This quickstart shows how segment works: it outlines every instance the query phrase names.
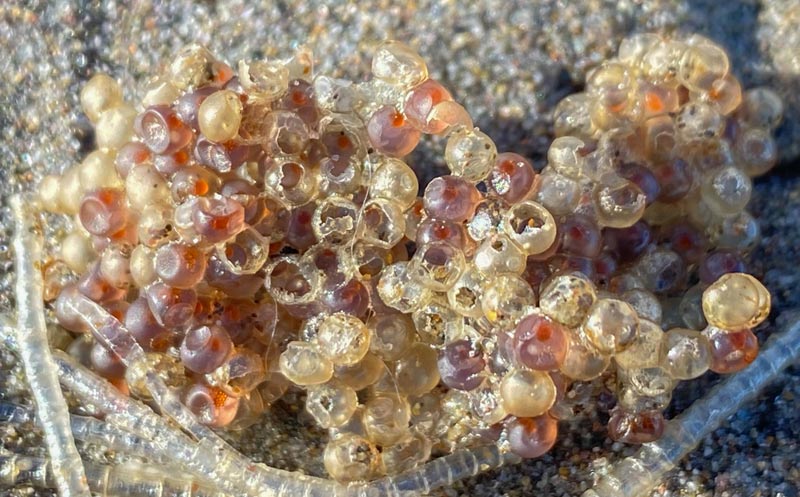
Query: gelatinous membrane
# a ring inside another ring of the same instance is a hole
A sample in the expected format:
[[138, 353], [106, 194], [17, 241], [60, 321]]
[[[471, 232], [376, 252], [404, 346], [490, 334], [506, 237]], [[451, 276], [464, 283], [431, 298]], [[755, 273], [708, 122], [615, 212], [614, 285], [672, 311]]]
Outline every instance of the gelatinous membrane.
[[[164, 73], [148, 84], [142, 106], [123, 102], [121, 88], [108, 76], [93, 77], [80, 97], [100, 147], [62, 175], [47, 175], [37, 193], [43, 208], [81, 221], [64, 239], [56, 260], [44, 263], [45, 293], [61, 326], [76, 333], [87, 333], [87, 320], [75, 307], [88, 298], [122, 321], [146, 353], [143, 364], [167, 377], [202, 424], [233, 429], [246, 426], [293, 385], [304, 389], [306, 412], [330, 435], [323, 462], [335, 481], [356, 482], [413, 469], [431, 456], [486, 440], [522, 457], [539, 457], [552, 447], [557, 433], [556, 418], [571, 418], [594, 402], [610, 413], [609, 434], [615, 440], [639, 444], [656, 439], [664, 428], [663, 416], [679, 380], [694, 378], [706, 371], [731, 372], [747, 367], [759, 349], [752, 328], [764, 321], [771, 305], [766, 288], [744, 272], [744, 257], [759, 241], [758, 223], [745, 211], [754, 178], [773, 167], [778, 154], [771, 132], [782, 118], [778, 96], [761, 88], [743, 93], [723, 51], [706, 38], [670, 39], [641, 34], [623, 41], [618, 57], [600, 64], [589, 75], [585, 92], [566, 97], [554, 111], [555, 138], [541, 174], [522, 155], [502, 153], [441, 84], [429, 78], [426, 65], [411, 47], [391, 41], [376, 48], [372, 77], [355, 83], [314, 74], [307, 49], [288, 60], [242, 61], [235, 71], [198, 45], [178, 53]], [[398, 157], [413, 152], [422, 134], [440, 134], [449, 174], [428, 181], [421, 196], [416, 171]], [[139, 397], [147, 394], [142, 375], [127, 370], [104, 347], [71, 347], [101, 374]], [[613, 363], [614, 392], [597, 396], [594, 384]], [[450, 461], [423, 475], [424, 485], [451, 479]], [[176, 416], [186, 430], [205, 437], [189, 416]], [[310, 480], [301, 484], [312, 494], [329, 484]], [[400, 488], [417, 477], [406, 475], [392, 481]], [[195, 460], [217, 460], [201, 451]]]

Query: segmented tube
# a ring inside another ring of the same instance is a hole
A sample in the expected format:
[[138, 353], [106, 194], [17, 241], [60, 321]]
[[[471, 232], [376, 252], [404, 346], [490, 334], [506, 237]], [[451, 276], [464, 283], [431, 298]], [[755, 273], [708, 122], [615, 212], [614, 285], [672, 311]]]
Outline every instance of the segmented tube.
[[16, 228], [13, 240], [15, 256], [17, 311], [17, 331], [19, 354], [37, 409], [37, 416], [43, 429], [45, 442], [50, 455], [54, 478], [61, 497], [91, 497], [79, 455], [70, 430], [68, 408], [59, 385], [56, 367], [51, 355], [47, 334], [43, 300], [43, 278], [39, 264], [42, 259], [42, 242], [32, 226], [32, 217], [21, 196], [14, 196], [11, 200], [12, 213]]
[[[86, 461], [85, 467], [88, 478], [87, 482], [93, 494], [99, 497], [227, 497], [231, 494], [225, 494], [204, 485], [189, 477], [172, 473], [168, 474], [158, 467], [132, 462], [116, 465], [107, 465]], [[31, 486], [37, 488], [55, 488], [56, 484], [50, 459], [12, 454], [0, 456], [0, 487]]]

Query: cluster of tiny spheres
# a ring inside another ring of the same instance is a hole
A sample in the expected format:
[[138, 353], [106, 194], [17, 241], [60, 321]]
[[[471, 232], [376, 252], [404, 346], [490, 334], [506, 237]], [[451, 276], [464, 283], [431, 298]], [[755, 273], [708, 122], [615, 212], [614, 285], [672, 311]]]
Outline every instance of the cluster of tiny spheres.
[[[165, 382], [181, 391], [183, 401], [207, 426], [234, 429], [249, 425], [290, 388], [304, 390], [306, 412], [331, 435], [323, 457], [326, 470], [338, 482], [363, 481], [417, 467], [432, 456], [490, 440], [525, 458], [540, 457], [555, 444], [558, 420], [574, 416], [581, 402], [592, 402], [592, 380], [613, 378], [617, 391], [607, 430], [613, 439], [637, 444], [658, 439], [664, 426], [663, 412], [678, 381], [696, 378], [708, 370], [727, 374], [748, 366], [759, 348], [752, 330], [769, 314], [770, 296], [760, 282], [745, 273], [745, 257], [760, 239], [757, 221], [744, 210], [751, 193], [751, 178], [772, 168], [778, 155], [770, 132], [781, 120], [781, 101], [765, 88], [743, 92], [721, 47], [697, 35], [681, 41], [642, 34], [623, 40], [618, 55], [591, 72], [585, 91], [565, 98], [555, 110], [555, 135], [542, 172], [515, 152], [498, 152], [491, 138], [474, 127], [468, 114], [429, 73], [422, 58], [405, 44], [389, 41], [376, 48], [370, 80], [356, 83], [313, 74], [311, 55], [302, 49], [291, 60], [240, 62], [236, 71], [200, 46], [188, 46], [148, 86], [140, 108], [123, 101], [121, 88], [110, 76], [96, 74], [81, 91], [82, 108], [95, 126], [97, 150], [61, 175], [45, 176], [37, 192], [46, 210], [75, 217], [76, 222], [45, 270], [46, 293], [60, 325], [77, 337], [67, 350], [126, 393], [148, 396], [114, 354], [93, 341], [84, 321], [71, 314], [69, 302], [80, 294], [103, 306], [127, 327]], [[421, 197], [416, 173], [403, 161], [425, 133], [446, 136], [445, 161], [451, 173], [426, 184]]]

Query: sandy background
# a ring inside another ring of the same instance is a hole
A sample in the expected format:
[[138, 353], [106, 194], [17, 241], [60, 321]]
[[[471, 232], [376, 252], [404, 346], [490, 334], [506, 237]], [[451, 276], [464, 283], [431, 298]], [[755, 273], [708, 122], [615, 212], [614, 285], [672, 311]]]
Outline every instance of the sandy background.
[[[200, 42], [231, 63], [242, 58], [287, 55], [300, 43], [314, 49], [320, 71], [360, 79], [368, 70], [371, 50], [382, 40], [390, 37], [410, 43], [427, 59], [431, 74], [445, 83], [502, 150], [518, 151], [540, 163], [551, 137], [550, 112], [561, 97], [580, 89], [588, 69], [613, 53], [622, 37], [634, 31], [699, 32], [715, 40], [730, 52], [733, 71], [747, 87], [767, 84], [784, 96], [788, 112], [779, 133], [782, 161], [779, 169], [757, 181], [751, 211], [760, 219], [765, 240], [754, 256], [754, 270], [772, 291], [775, 307], [770, 322], [759, 334], [764, 339], [776, 321], [790, 319], [788, 310], [798, 308], [800, 272], [800, 178], [796, 170], [800, 153], [800, 6], [799, 0], [679, 0], [565, 1], [392, 2], [377, 0], [354, 2], [267, 2], [254, 6], [249, 2], [59, 2], [0, 2], [0, 310], [14, 307], [8, 283], [13, 276], [6, 202], [10, 193], [29, 188], [44, 172], [59, 171], [82, 159], [92, 146], [91, 126], [77, 110], [77, 93], [82, 83], [99, 70], [122, 80], [127, 99], [138, 98], [142, 83], [186, 43]], [[709, 438], [656, 490], [659, 496], [800, 496], [800, 373], [796, 366]], [[542, 459], [488, 473], [438, 493], [450, 496], [573, 496], [586, 488], [604, 461], [616, 461], [633, 450], [607, 440], [601, 425], [608, 418], [600, 409], [573, 426], [564, 426], [557, 447]], [[321, 474], [319, 433], [310, 430], [290, 398], [245, 433], [232, 435], [238, 446], [253, 457], [280, 467]], [[12, 358], [0, 350], [0, 396], [24, 403], [26, 394]], [[0, 427], [2, 449], [35, 454], [42, 450], [36, 434]], [[711, 375], [679, 388], [668, 414], [676, 415], [717, 380]], [[441, 150], [434, 144], [419, 151], [410, 160], [424, 178], [441, 166]], [[0, 495], [33, 495], [31, 489], [0, 490]], [[47, 229], [56, 235], [61, 225], [54, 219]]]

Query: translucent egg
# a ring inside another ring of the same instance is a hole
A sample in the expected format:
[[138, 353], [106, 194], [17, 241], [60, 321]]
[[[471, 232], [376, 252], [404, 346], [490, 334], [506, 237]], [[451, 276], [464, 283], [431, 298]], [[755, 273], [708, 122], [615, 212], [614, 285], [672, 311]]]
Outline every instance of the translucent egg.
[[488, 278], [484, 286], [481, 306], [485, 317], [492, 323], [501, 329], [508, 330], [512, 329], [522, 317], [529, 314], [535, 304], [535, 295], [529, 284], [518, 276], [509, 274], [500, 274], [493, 278]]
[[580, 178], [582, 173], [584, 156], [587, 151], [585, 142], [573, 136], [563, 136], [555, 139], [551, 144], [547, 154], [548, 164], [556, 173], [572, 178]]
[[740, 167], [748, 176], [753, 177], [762, 175], [769, 171], [777, 163], [778, 157], [778, 153], [777, 146], [769, 131], [759, 128], [752, 128], [744, 131], [741, 135], [737, 137], [735, 145], [735, 151], [740, 162]]
[[452, 101], [452, 96], [440, 83], [432, 79], [427, 79], [422, 83], [413, 88], [406, 97], [403, 112], [416, 128], [425, 133], [436, 134], [442, 133], [447, 128], [448, 123], [440, 119], [431, 119], [431, 115], [434, 108], [441, 103]]
[[94, 76], [85, 84], [80, 93], [80, 100], [83, 110], [92, 123], [96, 123], [103, 112], [122, 103], [122, 91], [120, 86], [114, 79], [104, 73], [99, 73]]
[[510, 372], [504, 376], [500, 384], [500, 392], [504, 408], [509, 414], [519, 417], [535, 417], [546, 413], [555, 401], [556, 389], [550, 376], [544, 372], [519, 369]]
[[505, 235], [499, 234], [485, 239], [477, 249], [474, 255], [473, 262], [474, 266], [484, 274], [488, 276], [499, 273], [522, 274], [526, 266], [526, 255], [518, 245], [514, 243]]
[[726, 167], [713, 173], [703, 181], [702, 189], [703, 199], [713, 212], [720, 216], [728, 216], [741, 212], [749, 201], [752, 193], [752, 183], [749, 177], [741, 170], [735, 167]]
[[599, 225], [615, 228], [624, 228], [632, 225], [641, 218], [645, 208], [647, 198], [640, 188], [633, 183], [620, 177], [612, 178], [607, 176], [607, 182], [599, 185], [593, 190], [593, 199]]
[[712, 357], [710, 369], [716, 373], [727, 374], [736, 372], [745, 368], [754, 361], [758, 353], [759, 347], [758, 340], [751, 330], [745, 329], [732, 331], [724, 330], [714, 327], [710, 327], [703, 330], [703, 334], [709, 339]]
[[315, 345], [305, 342], [295, 341], [288, 344], [285, 351], [280, 356], [279, 365], [281, 373], [296, 385], [317, 385], [327, 382], [333, 375], [333, 363], [319, 351]]
[[407, 262], [399, 262], [388, 266], [381, 272], [377, 290], [382, 301], [387, 305], [401, 312], [409, 313], [429, 302], [432, 297], [432, 291], [425, 286], [422, 282], [411, 277]]
[[464, 329], [464, 322], [462, 317], [447, 305], [447, 303], [440, 299], [434, 299], [429, 303], [417, 309], [413, 312], [412, 316], [419, 338], [424, 342], [437, 346], [441, 346], [447, 342], [452, 341], [461, 337]]
[[503, 220], [503, 227], [510, 240], [516, 244], [528, 255], [535, 255], [547, 251], [555, 241], [557, 232], [555, 220], [548, 210], [541, 205], [530, 201], [514, 204], [507, 212]]
[[539, 176], [540, 182], [535, 199], [538, 202], [554, 215], [564, 215], [573, 212], [578, 203], [580, 196], [580, 187], [577, 181], [558, 173], [554, 173], [547, 169]]
[[439, 383], [440, 377], [438, 366], [438, 354], [435, 349], [425, 344], [419, 342], [412, 345], [407, 352], [395, 363], [394, 380], [398, 389], [409, 396], [418, 396], [429, 392]]
[[445, 242], [432, 242], [419, 248], [410, 261], [408, 267], [409, 274], [427, 288], [433, 291], [444, 292], [453, 286], [465, 268], [465, 257], [461, 250]]
[[743, 273], [730, 273], [722, 276], [707, 288], [703, 294], [702, 301], [703, 312], [710, 325], [725, 329], [732, 329], [753, 328], [765, 320], [770, 310], [770, 294], [760, 282], [750, 275]]
[[384, 106], [376, 111], [370, 118], [367, 124], [367, 132], [371, 143], [378, 151], [392, 157], [402, 157], [409, 154], [416, 146], [421, 136], [419, 131], [413, 127], [403, 114], [398, 111], [392, 106]]
[[623, 350], [633, 343], [639, 331], [639, 319], [634, 309], [628, 304], [620, 300], [605, 298], [596, 301], [589, 310], [587, 318], [583, 325], [583, 330], [590, 341], [602, 352], [609, 354]]
[[712, 89], [714, 82], [726, 76], [729, 69], [729, 61], [727, 55], [723, 49], [713, 43], [703, 40], [702, 42], [689, 44], [679, 62], [678, 78], [681, 83], [691, 90], [698, 91], [708, 91]]
[[318, 328], [317, 341], [320, 352], [328, 358], [336, 365], [352, 365], [360, 361], [368, 351], [370, 334], [368, 328], [361, 320], [354, 316], [340, 312], [325, 317]]
[[641, 319], [639, 323], [639, 331], [634, 339], [626, 349], [616, 353], [614, 359], [619, 366], [626, 369], [647, 368], [655, 367], [659, 365], [661, 348], [664, 332], [658, 324], [646, 319]]
[[497, 155], [496, 145], [487, 135], [476, 128], [472, 129], [463, 128], [452, 133], [448, 138], [445, 153], [445, 160], [452, 174], [474, 183], [486, 178], [494, 165]]
[[591, 101], [590, 97], [585, 93], [582, 92], [569, 95], [561, 100], [557, 105], [553, 113], [553, 117], [555, 136], [560, 137], [565, 136], [588, 137], [592, 136], [592, 123], [590, 118], [589, 107]]
[[482, 293], [482, 289], [487, 277], [474, 266], [470, 263], [462, 273], [459, 278], [447, 292], [448, 303], [453, 310], [466, 317], [479, 317], [483, 315], [481, 308]]
[[752, 126], [772, 130], [776, 129], [781, 122], [784, 110], [784, 105], [779, 95], [772, 90], [765, 88], [754, 88], [749, 90], [745, 93], [743, 105], [743, 113], [746, 122]]
[[566, 355], [569, 342], [565, 332], [560, 324], [551, 320], [545, 316], [534, 313], [522, 319], [515, 329], [514, 338], [515, 357], [519, 363], [531, 369], [546, 371], [557, 370], [563, 362]]
[[637, 413], [633, 413], [620, 409], [615, 409], [612, 413], [608, 426], [609, 437], [613, 440], [626, 443], [637, 444], [652, 442], [660, 438], [664, 430], [666, 423], [662, 413], [658, 411], [649, 411]]
[[708, 339], [697, 331], [679, 328], [675, 328], [664, 333], [661, 346], [661, 367], [674, 378], [680, 380], [687, 380], [695, 378], [706, 372], [711, 364], [711, 349]]
[[596, 291], [594, 285], [583, 275], [579, 273], [569, 273], [556, 276], [549, 280], [541, 291], [539, 299], [539, 305], [543, 313], [558, 322], [570, 327], [575, 327], [581, 324], [588, 313], [596, 298]]
[[387, 158], [379, 164], [372, 177], [371, 181], [370, 194], [374, 197], [389, 199], [394, 201], [404, 210], [410, 208], [416, 200], [419, 189], [419, 184], [415, 173], [406, 163], [399, 159], [391, 158]]
[[221, 90], [210, 95], [203, 101], [198, 111], [198, 119], [200, 131], [205, 137], [214, 142], [225, 142], [234, 138], [238, 135], [242, 117], [242, 104], [237, 94], [230, 90]]
[[524, 199], [531, 191], [536, 175], [535, 171], [529, 161], [518, 154], [507, 152], [498, 155], [494, 165], [487, 179], [487, 183], [490, 189], [509, 203], [515, 203]]
[[377, 198], [366, 203], [361, 212], [357, 230], [358, 236], [362, 239], [377, 246], [389, 249], [396, 245], [403, 238], [405, 231], [405, 217], [399, 204], [392, 200]]
[[723, 129], [723, 124], [722, 117], [718, 110], [713, 104], [696, 101], [692, 101], [685, 104], [679, 111], [675, 119], [676, 127], [679, 134], [687, 141], [702, 139], [706, 139], [717, 138], [721, 136]]
[[540, 457], [549, 451], [555, 443], [558, 431], [557, 420], [546, 414], [533, 418], [519, 417], [511, 418], [506, 427], [510, 450], [515, 454], [521, 457], [530, 459]]
[[438, 364], [442, 383], [451, 388], [459, 390], [475, 390], [484, 380], [483, 374], [486, 364], [482, 352], [473, 342], [467, 339], [460, 339], [447, 344], [440, 354]]
[[353, 434], [344, 434], [339, 437], [335, 438], [328, 442], [324, 452], [323, 461], [327, 472], [334, 479], [341, 482], [362, 481], [368, 480], [378, 469], [381, 464], [381, 455], [374, 444], [363, 438]]
[[405, 397], [389, 394], [378, 394], [365, 403], [363, 414], [363, 422], [369, 439], [374, 443], [380, 445], [390, 445], [400, 440], [408, 431], [411, 414], [410, 405]]
[[410, 88], [424, 81], [428, 75], [427, 67], [423, 59], [409, 46], [397, 41], [388, 41], [381, 44], [374, 53], [372, 63], [372, 73], [377, 78], [405, 88]]
[[320, 427], [326, 429], [340, 426], [348, 422], [358, 406], [358, 400], [355, 391], [346, 385], [334, 382], [329, 382], [321, 385], [309, 386], [307, 395], [305, 407]]

